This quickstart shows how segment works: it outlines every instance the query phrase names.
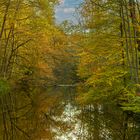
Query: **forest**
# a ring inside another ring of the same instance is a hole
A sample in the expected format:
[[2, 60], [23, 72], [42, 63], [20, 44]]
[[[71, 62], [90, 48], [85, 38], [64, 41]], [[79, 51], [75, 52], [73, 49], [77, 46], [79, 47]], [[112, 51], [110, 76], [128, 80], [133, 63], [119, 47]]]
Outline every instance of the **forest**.
[[64, 20], [59, 24], [56, 19], [56, 7], [61, 4], [62, 0], [0, 0], [0, 92], [0, 140], [140, 140], [140, 0], [83, 0], [75, 9], [74, 13], [77, 21]]

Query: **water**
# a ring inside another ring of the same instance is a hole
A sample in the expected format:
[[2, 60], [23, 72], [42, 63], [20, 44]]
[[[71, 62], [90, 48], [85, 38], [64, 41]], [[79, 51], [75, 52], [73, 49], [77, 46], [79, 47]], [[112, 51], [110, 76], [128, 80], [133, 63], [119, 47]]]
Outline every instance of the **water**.
[[137, 120], [136, 122], [135, 120], [136, 116], [131, 114], [127, 114], [123, 112], [120, 108], [114, 105], [108, 103], [84, 105], [85, 106], [80, 106], [76, 100], [76, 91], [72, 88], [60, 88], [55, 91], [60, 91], [61, 95], [61, 98], [59, 99], [57, 107], [50, 111], [54, 113], [52, 113], [48, 114], [50, 118], [51, 121], [46, 125], [46, 131], [50, 131], [52, 137], [48, 138], [44, 138], [41, 140], [140, 140], [140, 133], [139, 131], [140, 125]]
[[140, 114], [133, 114], [130, 112], [125, 113], [117, 106], [107, 102], [88, 104], [84, 105], [80, 105], [77, 99], [77, 90], [72, 87], [57, 87], [55, 88], [38, 89], [23, 90], [19, 89], [6, 95], [3, 99], [3, 110], [1, 110], [0, 121], [0, 140], [140, 140]]

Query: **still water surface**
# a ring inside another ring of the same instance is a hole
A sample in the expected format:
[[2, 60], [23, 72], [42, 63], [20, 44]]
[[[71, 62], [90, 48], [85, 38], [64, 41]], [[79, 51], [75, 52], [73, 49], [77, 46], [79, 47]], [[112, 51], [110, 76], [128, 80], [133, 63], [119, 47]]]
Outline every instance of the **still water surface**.
[[44, 134], [41, 139], [42, 140], [140, 140], [140, 123], [138, 115], [127, 114], [123, 112], [120, 108], [114, 105], [108, 103], [83, 105], [83, 106], [79, 105], [77, 101], [76, 100], [76, 91], [74, 88], [70, 88], [66, 87], [68, 88], [57, 88], [50, 90], [49, 90], [51, 97], [48, 99], [54, 98], [56, 94], [56, 99], [53, 104], [55, 105], [45, 111], [44, 127], [45, 129]]

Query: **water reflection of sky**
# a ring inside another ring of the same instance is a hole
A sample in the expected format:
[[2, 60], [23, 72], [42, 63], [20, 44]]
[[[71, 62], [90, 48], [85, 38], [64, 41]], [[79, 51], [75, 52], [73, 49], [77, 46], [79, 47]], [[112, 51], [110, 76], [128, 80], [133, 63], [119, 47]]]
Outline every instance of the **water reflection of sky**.
[[[68, 103], [65, 107], [63, 112], [61, 116], [53, 116], [53, 120], [55, 120], [57, 122], [62, 122], [62, 124], [67, 124], [68, 128], [64, 130], [63, 131], [61, 127], [52, 127], [51, 130], [55, 135], [54, 140], [77, 140], [82, 139], [87, 140], [90, 135], [88, 131], [89, 131], [88, 125], [85, 121], [84, 124], [81, 119], [77, 117], [82, 113], [82, 110], [80, 110], [75, 106], [74, 106], [70, 103]], [[101, 125], [103, 129], [99, 130], [100, 135], [99, 133], [101, 139], [104, 138], [104, 140], [112, 140], [111, 136], [111, 132], [107, 128], [104, 122], [103, 121]], [[94, 111], [94, 106], [93, 106], [89, 105], [91, 106], [86, 106], [85, 109]], [[99, 114], [102, 114], [102, 107], [100, 104], [98, 107]], [[94, 122], [94, 114], [92, 117], [92, 118]]]
[[[139, 137], [139, 133], [137, 133], [138, 127], [139, 129], [139, 124], [135, 122], [132, 118], [127, 118], [127, 128], [124, 124], [125, 121], [126, 123], [125, 116], [126, 116], [119, 107], [109, 104], [97, 104], [93, 105], [93, 104], [81, 106], [79, 106], [77, 100], [75, 100], [75, 91], [67, 90], [65, 89], [61, 91], [65, 94], [60, 94], [61, 98], [59, 98], [57, 103], [50, 107], [50, 111], [46, 111], [47, 121], [46, 119], [43, 121], [45, 130], [43, 134], [45, 133], [45, 135], [42, 135], [42, 139], [40, 140], [90, 140], [94, 139], [113, 140], [117, 140], [122, 139], [124, 138], [124, 134], [128, 136], [126, 137], [130, 137], [134, 140], [136, 140], [137, 136]], [[58, 90], [57, 92], [55, 91], [59, 89], [55, 89], [51, 94], [53, 93], [53, 96], [46, 101], [46, 102], [51, 101], [51, 104], [53, 100], [49, 100], [55, 97], [56, 93], [58, 98]], [[45, 139], [43, 139], [44, 136]], [[47, 106], [48, 108], [48, 103]], [[138, 124], [137, 126], [135, 125]], [[133, 134], [135, 133], [136, 135]]]
[[60, 128], [52, 128], [52, 130], [55, 134], [56, 135], [55, 140], [78, 140], [81, 135], [84, 134], [85, 136], [89, 134], [88, 133], [86, 129], [84, 129], [84, 132], [81, 128], [82, 124], [81, 120], [77, 118], [77, 114], [78, 116], [81, 112], [81, 110], [78, 110], [76, 107], [72, 106], [69, 102], [65, 107], [63, 112], [61, 116], [59, 117], [54, 117], [53, 119], [57, 121], [62, 121], [60, 122], [66, 123], [69, 125], [67, 126], [72, 126], [72, 131], [71, 129], [63, 132]]
[[57, 14], [55, 14], [56, 20], [59, 24], [60, 23], [65, 20], [69, 20], [75, 22], [76, 22], [76, 18], [74, 16], [76, 7], [78, 7], [81, 2], [82, 4], [83, 0], [58, 0], [60, 1], [60, 5], [56, 7], [55, 13]]

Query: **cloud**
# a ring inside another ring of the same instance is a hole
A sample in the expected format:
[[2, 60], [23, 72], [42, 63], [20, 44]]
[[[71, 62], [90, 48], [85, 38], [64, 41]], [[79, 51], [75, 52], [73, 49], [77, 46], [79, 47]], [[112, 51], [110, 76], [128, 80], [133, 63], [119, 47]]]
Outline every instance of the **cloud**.
[[63, 11], [65, 13], [71, 13], [75, 11], [75, 8], [64, 8]]
[[75, 12], [75, 8], [71, 8], [70, 7], [66, 8], [58, 8], [56, 9], [56, 13], [59, 12], [63, 13], [68, 14]]
[[58, 0], [61, 5], [64, 5], [65, 1], [66, 0]]

